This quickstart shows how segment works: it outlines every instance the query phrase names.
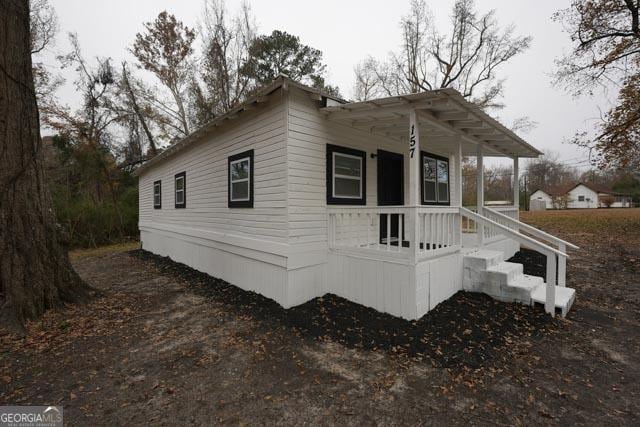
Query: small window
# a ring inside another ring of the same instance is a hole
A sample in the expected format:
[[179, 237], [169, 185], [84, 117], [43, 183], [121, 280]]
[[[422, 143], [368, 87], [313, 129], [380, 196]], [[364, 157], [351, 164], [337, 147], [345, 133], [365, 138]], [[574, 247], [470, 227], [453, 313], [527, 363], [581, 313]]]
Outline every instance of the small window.
[[182, 172], [175, 175], [175, 208], [186, 208], [186, 172]]
[[421, 173], [422, 183], [422, 204], [429, 205], [435, 204], [450, 205], [449, 166], [449, 162], [447, 158], [424, 152], [421, 153], [422, 163]]
[[585, 200], [585, 196], [583, 195], [579, 195], [578, 197], [578, 201], [580, 202], [584, 202]]
[[366, 152], [332, 145], [327, 145], [327, 204], [341, 204], [366, 205]]
[[153, 185], [153, 204], [155, 209], [161, 209], [161, 181], [159, 180], [160, 181], [155, 181]]
[[254, 154], [253, 149], [245, 152], [237, 154], [228, 158], [228, 205], [230, 208], [235, 207], [253, 207], [253, 169], [253, 164]]

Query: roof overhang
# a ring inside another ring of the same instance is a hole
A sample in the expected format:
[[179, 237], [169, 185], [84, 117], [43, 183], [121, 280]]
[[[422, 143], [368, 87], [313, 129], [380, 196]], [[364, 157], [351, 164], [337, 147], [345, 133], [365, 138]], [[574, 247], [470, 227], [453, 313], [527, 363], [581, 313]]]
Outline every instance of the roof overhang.
[[298, 83], [292, 80], [285, 75], [281, 74], [270, 84], [261, 88], [244, 102], [226, 113], [217, 117], [195, 131], [171, 145], [159, 154], [144, 163], [132, 172], [134, 176], [138, 176], [144, 171], [183, 150], [225, 124], [238, 118], [242, 113], [254, 109], [261, 104], [267, 103], [268, 97], [279, 89], [286, 90], [290, 87], [295, 87], [303, 90], [318, 99], [327, 99], [332, 101], [331, 104], [343, 104], [348, 102], [344, 100], [331, 95], [319, 89], [314, 88]]
[[430, 146], [437, 149], [447, 150], [446, 146], [458, 141], [463, 142], [463, 155], [475, 155], [478, 145], [482, 146], [484, 155], [504, 157], [538, 157], [542, 153], [475, 105], [465, 100], [460, 93], [452, 89], [441, 89], [414, 94], [376, 99], [321, 108], [327, 119], [388, 137], [404, 140], [408, 140], [409, 128], [409, 113], [414, 109], [420, 126], [421, 147], [428, 152]]

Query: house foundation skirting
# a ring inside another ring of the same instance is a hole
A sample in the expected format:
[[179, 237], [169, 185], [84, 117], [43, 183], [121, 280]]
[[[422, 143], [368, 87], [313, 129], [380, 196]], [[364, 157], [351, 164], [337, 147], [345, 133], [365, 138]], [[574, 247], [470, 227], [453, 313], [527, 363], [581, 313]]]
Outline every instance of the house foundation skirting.
[[[258, 293], [275, 301], [286, 308], [302, 304], [316, 297], [331, 293], [382, 312], [410, 320], [418, 319], [457, 292], [463, 289], [463, 262], [465, 250], [431, 259], [423, 260], [416, 264], [370, 259], [364, 257], [329, 251], [325, 262], [291, 269], [286, 267], [286, 261], [274, 263], [252, 257], [251, 253], [243, 254], [190, 239], [179, 233], [150, 231], [142, 230], [141, 235], [142, 248], [158, 255], [165, 256], [246, 290]], [[491, 249], [504, 251], [507, 258], [518, 250], [518, 244], [508, 239], [503, 239], [487, 244]]]

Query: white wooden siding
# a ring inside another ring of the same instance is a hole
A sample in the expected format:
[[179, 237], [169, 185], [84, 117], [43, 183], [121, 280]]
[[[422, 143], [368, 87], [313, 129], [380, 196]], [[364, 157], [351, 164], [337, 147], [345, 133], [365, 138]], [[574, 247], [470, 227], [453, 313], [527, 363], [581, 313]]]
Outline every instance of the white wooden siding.
[[[408, 144], [395, 139], [385, 138], [371, 133], [327, 120], [318, 110], [318, 103], [314, 101], [303, 91], [292, 89], [289, 96], [288, 118], [288, 148], [287, 153], [289, 242], [293, 245], [304, 243], [317, 243], [319, 247], [327, 243], [326, 195], [326, 145], [331, 144], [366, 151], [366, 202], [368, 206], [377, 206], [377, 159], [370, 157], [380, 149], [404, 155], [404, 187], [405, 204], [408, 203], [409, 191]], [[450, 198], [454, 204], [459, 200], [456, 190], [459, 171], [459, 161], [452, 155], [457, 152], [457, 146], [452, 145], [448, 153], [435, 151], [434, 153], [448, 157], [450, 161]], [[421, 134], [422, 150], [430, 152], [428, 134]]]
[[[286, 155], [285, 103], [277, 93], [272, 95], [269, 102], [250, 111], [241, 113], [241, 117], [215, 130], [207, 137], [142, 173], [139, 179], [139, 196], [140, 228], [151, 227], [158, 229], [182, 229], [184, 235], [191, 234], [199, 235], [199, 231], [228, 236], [235, 236], [268, 241], [286, 243], [288, 237], [287, 214], [287, 190]], [[250, 149], [254, 149], [254, 208], [228, 208], [228, 156]], [[174, 206], [174, 174], [186, 171], [186, 208], [177, 210]], [[162, 209], [153, 209], [153, 182], [157, 180], [162, 180]]]
[[[577, 208], [598, 208], [598, 194], [594, 191], [587, 187], [581, 184], [572, 189], [568, 192], [568, 196], [569, 200], [567, 204], [567, 207], [572, 209]], [[584, 197], [583, 201], [578, 200], [580, 196]]]
[[546, 209], [553, 209], [553, 205], [551, 197], [546, 193], [540, 190], [536, 190], [530, 197], [530, 200], [540, 200], [544, 201], [546, 205]]

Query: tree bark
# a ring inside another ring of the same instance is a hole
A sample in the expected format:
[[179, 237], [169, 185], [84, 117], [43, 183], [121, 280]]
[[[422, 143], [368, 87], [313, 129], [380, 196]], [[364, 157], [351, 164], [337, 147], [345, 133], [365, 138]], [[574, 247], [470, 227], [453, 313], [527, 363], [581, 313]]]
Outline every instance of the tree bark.
[[84, 301], [91, 295], [91, 288], [83, 282], [71, 266], [65, 246], [61, 238], [64, 234], [57, 226], [43, 166], [43, 155], [33, 78], [29, 39], [30, 22], [28, 0], [1, 0], [0, 5], [0, 255], [0, 325], [17, 332], [23, 331], [26, 320], [38, 317], [47, 309], [60, 306], [66, 303]]
[[157, 155], [157, 150], [153, 136], [146, 122], [146, 119], [143, 114], [137, 102], [135, 93], [130, 83], [128, 76], [128, 71], [124, 62], [122, 68], [123, 68], [122, 75], [125, 89], [132, 105], [133, 110], [141, 124], [149, 142], [151, 152], [153, 156]]

